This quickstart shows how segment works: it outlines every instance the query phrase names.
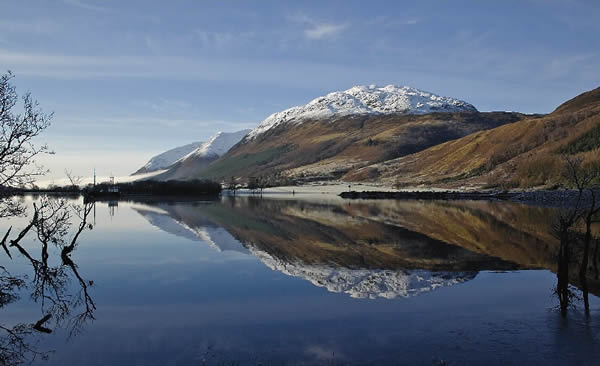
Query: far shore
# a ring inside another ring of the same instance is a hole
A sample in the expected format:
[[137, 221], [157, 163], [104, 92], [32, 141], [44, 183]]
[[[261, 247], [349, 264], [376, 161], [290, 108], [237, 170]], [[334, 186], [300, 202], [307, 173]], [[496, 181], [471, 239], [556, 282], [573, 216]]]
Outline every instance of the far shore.
[[[250, 190], [246, 188], [239, 188], [234, 192], [223, 188], [220, 195], [181, 194], [175, 192], [164, 194], [125, 193], [117, 198], [102, 198], [94, 199], [99, 201], [112, 200], [207, 200], [214, 200], [220, 197], [236, 196], [255, 197], [261, 197], [277, 199], [288, 199], [292, 198], [315, 201], [348, 200], [360, 199], [365, 200], [391, 199], [396, 200], [471, 200], [503, 201], [518, 202], [526, 204], [554, 207], [569, 207], [577, 197], [577, 190], [557, 189], [551, 190], [539, 189], [501, 191], [497, 190], [451, 189], [421, 186], [415, 187], [404, 187], [400, 189], [395, 189], [389, 186], [369, 183], [349, 183], [337, 181], [335, 182], [317, 182], [296, 186], [267, 187], [262, 190]], [[12, 192], [16, 195], [48, 195], [68, 197], [75, 197], [83, 195], [83, 191], [47, 190], [30, 190], [21, 192]]]

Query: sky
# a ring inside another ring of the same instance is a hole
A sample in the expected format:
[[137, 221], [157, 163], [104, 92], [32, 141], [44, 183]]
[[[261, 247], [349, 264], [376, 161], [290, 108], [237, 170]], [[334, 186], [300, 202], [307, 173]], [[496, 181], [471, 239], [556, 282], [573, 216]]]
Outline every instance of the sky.
[[39, 159], [51, 172], [45, 180], [63, 179], [65, 169], [78, 176], [90, 176], [95, 166], [100, 176], [126, 176], [143, 165], [151, 156], [177, 146], [206, 140], [217, 132], [253, 128], [271, 113], [306, 103], [319, 96], [356, 85], [406, 85], [469, 102], [481, 111], [504, 110], [546, 114], [568, 99], [600, 85], [600, 0], [442, 1], [275, 1], [25, 0], [2, 0], [0, 19], [0, 74], [10, 70], [15, 74], [14, 84], [20, 93], [30, 91], [46, 112], [54, 112], [53, 124], [39, 139], [56, 153]]

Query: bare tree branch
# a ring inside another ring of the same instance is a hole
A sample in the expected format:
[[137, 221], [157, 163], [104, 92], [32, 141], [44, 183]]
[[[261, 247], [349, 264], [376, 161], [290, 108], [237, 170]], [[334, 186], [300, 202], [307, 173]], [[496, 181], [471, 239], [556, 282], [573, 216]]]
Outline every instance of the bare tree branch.
[[10, 83], [14, 76], [9, 72], [0, 76], [0, 187], [14, 187], [33, 183], [36, 177], [45, 174], [44, 168], [34, 166], [35, 156], [49, 152], [47, 145], [37, 145], [32, 141], [50, 125], [53, 114], [46, 114], [41, 110], [37, 101], [33, 99], [30, 93], [26, 93], [22, 98], [24, 112], [18, 115], [13, 112], [19, 98], [15, 87]]

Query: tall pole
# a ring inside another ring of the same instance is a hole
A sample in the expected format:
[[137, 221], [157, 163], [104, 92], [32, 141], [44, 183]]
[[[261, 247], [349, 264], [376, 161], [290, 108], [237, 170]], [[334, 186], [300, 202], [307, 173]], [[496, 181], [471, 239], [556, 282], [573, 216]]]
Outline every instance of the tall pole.
[[93, 185], [95, 188], [96, 182], [96, 169], [94, 166], [94, 176]]

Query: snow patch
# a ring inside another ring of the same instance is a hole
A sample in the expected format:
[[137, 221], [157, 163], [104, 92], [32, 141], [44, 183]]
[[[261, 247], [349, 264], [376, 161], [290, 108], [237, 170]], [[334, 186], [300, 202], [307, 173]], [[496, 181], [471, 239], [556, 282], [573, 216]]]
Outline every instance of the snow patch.
[[176, 219], [166, 210], [149, 206], [136, 205], [131, 207], [145, 218], [150, 224], [167, 233], [194, 241], [202, 241], [219, 252], [228, 251], [236, 251], [245, 254], [249, 254], [248, 250], [224, 228], [217, 226], [208, 225], [196, 227], [192, 227], [181, 221]]
[[246, 139], [250, 140], [274, 127], [288, 122], [299, 123], [308, 119], [324, 119], [339, 116], [358, 114], [390, 114], [394, 113], [411, 114], [423, 114], [435, 112], [476, 112], [477, 110], [474, 106], [468, 103], [454, 98], [439, 96], [429, 92], [406, 86], [401, 87], [390, 85], [382, 87], [374, 85], [367, 86], [356, 86], [344, 91], [333, 92], [313, 100], [307, 104], [290, 108], [269, 116], [247, 135]]
[[230, 149], [247, 135], [251, 130], [247, 129], [229, 133], [223, 132], [219, 132], [214, 136], [210, 138], [207, 142], [203, 143], [195, 149], [179, 159], [180, 162], [191, 158], [215, 157], [219, 157], [227, 153]]
[[139, 174], [143, 172], [151, 172], [167, 168], [180, 159], [185, 156], [202, 146], [205, 142], [193, 142], [193, 143], [171, 149], [167, 151], [157, 155], [153, 157], [140, 169], [134, 174]]

